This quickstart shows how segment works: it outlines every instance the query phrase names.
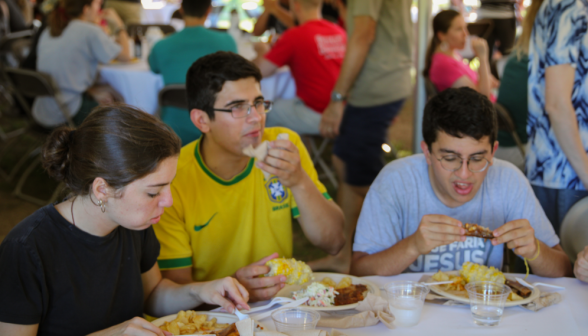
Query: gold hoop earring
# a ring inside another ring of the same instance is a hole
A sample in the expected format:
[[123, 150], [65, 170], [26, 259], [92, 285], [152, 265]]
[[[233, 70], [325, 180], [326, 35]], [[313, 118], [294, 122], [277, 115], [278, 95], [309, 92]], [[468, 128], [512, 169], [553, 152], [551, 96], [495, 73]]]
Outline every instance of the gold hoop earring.
[[98, 204], [100, 206], [102, 214], [103, 212], [104, 214], [106, 210], [105, 207], [105, 201], [104, 203], [101, 199], [100, 201], [99, 199]]

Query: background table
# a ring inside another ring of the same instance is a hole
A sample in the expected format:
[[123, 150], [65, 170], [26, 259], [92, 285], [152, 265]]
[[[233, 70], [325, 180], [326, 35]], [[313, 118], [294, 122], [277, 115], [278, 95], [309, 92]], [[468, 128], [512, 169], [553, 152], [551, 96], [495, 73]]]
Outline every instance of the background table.
[[[371, 327], [350, 329], [341, 329], [340, 331], [350, 336], [361, 335], [422, 335], [439, 336], [506, 335], [557, 336], [588, 335], [588, 284], [573, 278], [562, 278], [556, 279], [531, 276], [526, 280], [531, 283], [541, 282], [564, 286], [567, 290], [559, 291], [562, 295], [563, 301], [556, 305], [545, 308], [537, 312], [533, 312], [520, 307], [505, 308], [503, 316], [499, 325], [495, 327], [481, 327], [474, 324], [469, 305], [459, 306], [444, 306], [425, 302], [420, 322], [416, 327], [389, 329], [381, 323]], [[382, 287], [388, 282], [407, 280], [418, 281], [423, 274], [419, 273], [403, 274], [391, 277], [367, 277], [367, 279]], [[270, 329], [275, 330], [271, 317], [260, 321]], [[540, 287], [544, 292], [549, 290], [544, 287]]]
[[[137, 107], [150, 114], [155, 114], [158, 109], [158, 93], [165, 86], [161, 75], [152, 73], [147, 62], [144, 59], [136, 63], [129, 64], [101, 65], [99, 69], [101, 80], [109, 84], [122, 95], [126, 103]], [[286, 99], [291, 99], [295, 97], [296, 93], [296, 87], [294, 81], [288, 68], [285, 67], [278, 70], [278, 72], [272, 76], [262, 79], [261, 84], [261, 88], [265, 99], [274, 100], [279, 98]]]
[[151, 72], [149, 67], [146, 61], [142, 60], [133, 64], [104, 65], [100, 66], [99, 71], [101, 80], [109, 84], [122, 95], [127, 104], [137, 107], [150, 114], [156, 114], [158, 107], [158, 93], [163, 88], [164, 84], [162, 76]]
[[146, 24], [169, 24], [173, 13], [180, 8], [180, 4], [172, 4], [168, 3], [161, 8], [153, 9], [155, 8], [143, 8], [143, 11], [141, 19], [141, 23]]

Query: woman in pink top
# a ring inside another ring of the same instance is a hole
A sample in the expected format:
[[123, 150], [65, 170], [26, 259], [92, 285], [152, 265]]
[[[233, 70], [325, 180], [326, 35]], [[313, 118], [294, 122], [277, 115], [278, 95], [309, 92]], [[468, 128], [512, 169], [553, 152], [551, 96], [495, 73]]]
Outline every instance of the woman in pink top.
[[429, 78], [435, 86], [439, 93], [448, 88], [470, 87], [485, 95], [493, 101], [492, 89], [497, 86], [498, 82], [491, 74], [488, 59], [488, 49], [487, 42], [483, 39], [476, 37], [471, 37], [471, 45], [480, 62], [480, 66], [477, 73], [466, 64], [456, 50], [464, 49], [468, 35], [467, 26], [462, 15], [458, 12], [453, 10], [445, 10], [438, 13], [433, 20], [433, 26], [434, 34], [427, 51], [425, 68], [423, 72], [424, 76]]

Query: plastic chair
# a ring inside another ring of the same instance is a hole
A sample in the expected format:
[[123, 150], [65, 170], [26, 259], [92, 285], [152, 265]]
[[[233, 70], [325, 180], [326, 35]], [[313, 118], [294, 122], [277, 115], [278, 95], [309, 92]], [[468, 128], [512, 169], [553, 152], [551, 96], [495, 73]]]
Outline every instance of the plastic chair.
[[507, 132], [512, 136], [523, 157], [525, 157], [525, 148], [516, 131], [516, 128], [511, 116], [507, 109], [502, 105], [496, 102], [494, 105], [497, 113], [498, 123], [499, 129], [505, 130]]
[[494, 22], [489, 19], [481, 19], [474, 22], [467, 23], [467, 28], [470, 35], [477, 36], [486, 39], [490, 36], [494, 28]]
[[166, 35], [171, 34], [176, 32], [175, 28], [173, 26], [165, 24], [132, 24], [128, 25], [127, 30], [129, 36], [135, 36], [137, 32], [138, 29], [142, 29], [141, 30], [144, 35], [145, 33], [149, 27], [156, 26], [154, 27], [159, 27], [165, 36]]
[[66, 106], [59, 100], [59, 90], [55, 85], [51, 77], [47, 74], [35, 71], [13, 68], [7, 68], [3, 70], [11, 85], [11, 89], [16, 97], [22, 105], [30, 121], [30, 125], [25, 132], [36, 138], [40, 143], [21, 158], [9, 174], [1, 172], [9, 182], [14, 178], [20, 169], [29, 158], [36, 157], [33, 161], [27, 168], [21, 176], [13, 193], [13, 195], [20, 198], [35, 204], [44, 205], [53, 202], [57, 197], [63, 186], [63, 183], [58, 186], [49, 200], [43, 200], [33, 196], [25, 194], [22, 189], [26, 181], [35, 168], [41, 163], [41, 149], [43, 143], [51, 131], [51, 129], [45, 128], [37, 124], [33, 118], [31, 109], [24, 97], [28, 97], [32, 98], [44, 96], [49, 96], [54, 97], [61, 109], [66, 125], [71, 127], [75, 127], [71, 119], [70, 114]]
[[188, 110], [187, 96], [186, 87], [184, 84], [172, 84], [164, 87], [159, 93], [158, 98], [160, 107], [166, 106], [170, 106]]
[[563, 249], [570, 259], [572, 263], [575, 262], [578, 253], [584, 249], [588, 244], [588, 197], [585, 197], [574, 205], [567, 213], [562, 222], [560, 232], [561, 244]]

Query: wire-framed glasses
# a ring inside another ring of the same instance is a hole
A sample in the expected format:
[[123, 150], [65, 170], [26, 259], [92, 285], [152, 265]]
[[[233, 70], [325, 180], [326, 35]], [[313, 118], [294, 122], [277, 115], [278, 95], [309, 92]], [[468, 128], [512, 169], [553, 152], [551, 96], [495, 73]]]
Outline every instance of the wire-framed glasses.
[[490, 164], [490, 161], [483, 156], [477, 155], [469, 158], [465, 160], [456, 155], [447, 155], [440, 158], [434, 157], [440, 162], [442, 167], [446, 170], [452, 172], [459, 170], [462, 166], [464, 161], [467, 161], [467, 166], [469, 171], [473, 173], [479, 173], [485, 171]]
[[267, 113], [271, 111], [273, 103], [270, 101], [258, 100], [253, 103], [255, 104], [250, 104], [246, 102], [242, 102], [234, 104], [230, 108], [224, 109], [213, 108], [213, 111], [226, 112], [230, 112], [234, 118], [238, 119], [247, 117], [251, 112], [251, 107], [254, 107], [258, 113]]

